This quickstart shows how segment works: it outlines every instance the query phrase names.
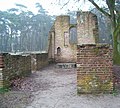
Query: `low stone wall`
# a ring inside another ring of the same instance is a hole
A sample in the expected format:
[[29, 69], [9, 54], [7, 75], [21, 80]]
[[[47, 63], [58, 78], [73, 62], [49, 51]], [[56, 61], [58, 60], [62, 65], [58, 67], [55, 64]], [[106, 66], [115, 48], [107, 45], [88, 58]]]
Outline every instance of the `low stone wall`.
[[40, 69], [48, 65], [48, 53], [35, 53], [29, 54], [31, 53], [25, 54], [20, 54], [16, 55], [5, 53], [1, 54], [0, 55], [0, 88], [1, 88], [5, 87], [10, 86], [11, 80], [21, 77], [23, 77], [27, 76], [31, 74], [31, 71], [35, 71]]
[[37, 65], [35, 66], [37, 67], [36, 70], [38, 70], [46, 66], [47, 64], [48, 66], [48, 53], [43, 53], [41, 54], [36, 54]]
[[10, 81], [15, 78], [22, 77], [24, 77], [30, 75], [31, 71], [31, 59], [30, 55], [13, 55], [6, 53], [2, 54], [0, 54], [0, 59], [1, 57], [0, 64], [0, 88], [10, 86]]
[[44, 67], [48, 65], [48, 53], [38, 53], [36, 54], [31, 54], [31, 58], [32, 62], [31, 60], [31, 66], [33, 71], [37, 71]]
[[112, 50], [109, 45], [78, 45], [77, 48], [77, 85], [78, 93], [92, 93], [107, 92], [111, 92], [113, 89], [113, 74], [112, 76], [113, 68], [112, 51]]

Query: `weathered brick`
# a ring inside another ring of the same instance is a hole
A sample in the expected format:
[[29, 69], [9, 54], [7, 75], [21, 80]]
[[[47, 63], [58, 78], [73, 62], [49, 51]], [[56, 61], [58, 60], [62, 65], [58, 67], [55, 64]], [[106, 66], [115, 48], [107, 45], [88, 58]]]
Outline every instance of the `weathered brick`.
[[[112, 51], [108, 45], [91, 45], [87, 44], [89, 45], [81, 45], [77, 46], [77, 78], [78, 92], [80, 93], [84, 93], [101, 92], [111, 92], [113, 89], [113, 77], [112, 73], [113, 69], [112, 52]], [[83, 55], [85, 53], [88, 55], [82, 56], [81, 57], [81, 53]]]

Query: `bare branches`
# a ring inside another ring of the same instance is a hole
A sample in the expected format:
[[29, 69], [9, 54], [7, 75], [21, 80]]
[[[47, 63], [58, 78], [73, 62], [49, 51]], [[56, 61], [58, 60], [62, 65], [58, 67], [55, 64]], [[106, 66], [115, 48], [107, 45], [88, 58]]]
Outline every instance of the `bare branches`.
[[71, 1], [69, 0], [62, 6], [61, 10], [64, 6], [65, 6]]
[[87, 0], [90, 2], [101, 12], [105, 15], [109, 17], [110, 19], [111, 17], [111, 15], [105, 11], [96, 4], [94, 0]]
[[[61, 8], [62, 9], [67, 5], [69, 4], [71, 0], [68, 0], [66, 3], [65, 2]], [[80, 1], [81, 0], [74, 0], [74, 3], [76, 3]], [[59, 0], [59, 1], [60, 1], [61, 0]], [[84, 0], [84, 1], [85, 1], [86, 0]]]

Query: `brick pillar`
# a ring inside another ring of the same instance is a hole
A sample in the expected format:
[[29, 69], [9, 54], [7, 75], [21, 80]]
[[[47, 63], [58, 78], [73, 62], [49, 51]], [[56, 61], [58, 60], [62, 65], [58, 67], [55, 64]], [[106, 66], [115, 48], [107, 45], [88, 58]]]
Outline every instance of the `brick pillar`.
[[77, 48], [77, 85], [78, 93], [94, 93], [105, 92], [111, 92], [113, 89], [113, 74], [112, 76], [113, 68], [112, 51], [112, 50], [109, 45], [78, 45]]

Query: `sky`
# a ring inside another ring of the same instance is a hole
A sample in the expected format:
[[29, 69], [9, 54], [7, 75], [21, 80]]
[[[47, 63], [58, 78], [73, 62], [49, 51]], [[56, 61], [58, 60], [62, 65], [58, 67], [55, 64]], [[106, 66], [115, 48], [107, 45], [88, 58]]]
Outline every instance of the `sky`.
[[37, 9], [35, 7], [35, 3], [40, 3], [46, 11], [49, 11], [47, 12], [51, 15], [58, 15], [65, 14], [68, 10], [73, 11], [77, 11], [78, 9], [82, 9], [84, 11], [88, 11], [89, 7], [90, 7], [90, 3], [88, 2], [84, 3], [83, 1], [85, 0], [80, 0], [79, 4], [78, 1], [76, 4], [74, 0], [70, 0], [70, 2], [68, 3], [69, 4], [64, 6], [65, 2], [66, 4], [68, 0], [0, 0], [0, 10], [4, 11], [5, 10], [12, 8], [14, 8], [16, 3], [18, 4], [22, 4], [28, 7], [28, 10], [33, 11], [31, 12], [37, 13]]

